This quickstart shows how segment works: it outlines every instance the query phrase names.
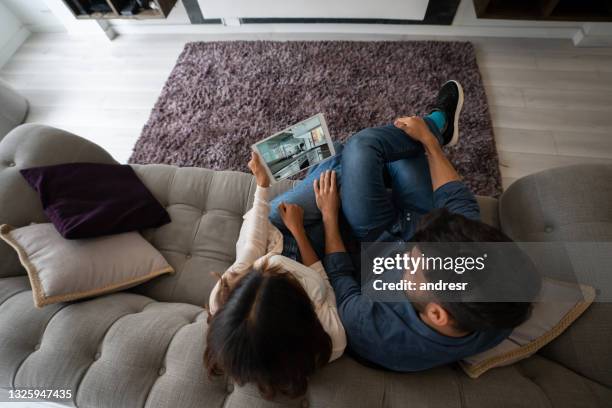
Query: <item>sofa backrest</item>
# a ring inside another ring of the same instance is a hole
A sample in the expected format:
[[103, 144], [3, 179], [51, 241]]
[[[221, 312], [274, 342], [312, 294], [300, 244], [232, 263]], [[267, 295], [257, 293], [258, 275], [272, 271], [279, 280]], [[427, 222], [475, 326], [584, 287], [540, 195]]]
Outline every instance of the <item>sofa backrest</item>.
[[[530, 242], [562, 241], [566, 242], [587, 241], [612, 242], [612, 165], [597, 164], [593, 165], [579, 165], [552, 169], [522, 178], [510, 186], [500, 199], [500, 220], [502, 228], [510, 237], [517, 241]], [[579, 373], [608, 386], [612, 386], [612, 348], [609, 343], [612, 336], [612, 303], [596, 301], [584, 314], [557, 339], [541, 350], [541, 354], [557, 361]], [[541, 259], [545, 270], [554, 272], [562, 280], [567, 270], [554, 259]]]

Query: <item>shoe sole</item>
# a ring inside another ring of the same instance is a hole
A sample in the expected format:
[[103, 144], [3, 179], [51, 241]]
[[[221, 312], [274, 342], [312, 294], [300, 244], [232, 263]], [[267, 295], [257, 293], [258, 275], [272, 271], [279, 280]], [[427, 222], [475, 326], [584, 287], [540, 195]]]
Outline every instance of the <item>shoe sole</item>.
[[459, 125], [458, 127], [459, 117], [463, 106], [464, 100], [464, 94], [463, 89], [460, 83], [454, 80], [448, 82], [452, 82], [455, 83], [458, 89], [458, 97], [459, 95], [457, 106], [455, 112], [454, 119], [453, 135], [450, 141], [446, 146], [453, 146], [457, 144], [459, 140]]

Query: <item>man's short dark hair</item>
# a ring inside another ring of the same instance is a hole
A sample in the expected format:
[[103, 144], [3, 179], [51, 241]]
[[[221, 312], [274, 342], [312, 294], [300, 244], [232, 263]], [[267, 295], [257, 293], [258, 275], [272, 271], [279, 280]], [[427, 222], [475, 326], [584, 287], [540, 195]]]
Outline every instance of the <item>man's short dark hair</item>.
[[[469, 219], [459, 214], [452, 213], [445, 209], [436, 209], [423, 217], [412, 240], [422, 250], [427, 247], [429, 257], [451, 255], [441, 243], [508, 243], [497, 255], [489, 256], [487, 264], [492, 266], [484, 271], [495, 274], [486, 284], [482, 283], [482, 277], [475, 273], [466, 273], [459, 275], [451, 270], [440, 270], [424, 271], [425, 279], [430, 282], [441, 280], [447, 282], [457, 281], [466, 282], [477, 289], [478, 296], [458, 292], [455, 300], [433, 294], [431, 301], [438, 303], [452, 315], [455, 328], [462, 331], [478, 331], [494, 329], [508, 329], [516, 327], [528, 319], [530, 315], [532, 302], [539, 292], [541, 284], [540, 277], [529, 257], [520, 250], [506, 234], [499, 230], [482, 222]], [[522, 301], [490, 301], [502, 292], [505, 299], [519, 299]], [[456, 247], [449, 245], [449, 252], [456, 251]], [[467, 244], [472, 248], [479, 244]], [[480, 298], [487, 301], [473, 301]]]
[[205, 355], [205, 362], [210, 376], [226, 374], [239, 384], [255, 383], [265, 398], [272, 398], [277, 394], [295, 397], [305, 394], [307, 387], [307, 381], [314, 371], [328, 362], [332, 351], [331, 338], [324, 330], [315, 312], [312, 302], [302, 286], [291, 274], [272, 268], [263, 267], [263, 271], [251, 270], [232, 289], [226, 301], [209, 322]]

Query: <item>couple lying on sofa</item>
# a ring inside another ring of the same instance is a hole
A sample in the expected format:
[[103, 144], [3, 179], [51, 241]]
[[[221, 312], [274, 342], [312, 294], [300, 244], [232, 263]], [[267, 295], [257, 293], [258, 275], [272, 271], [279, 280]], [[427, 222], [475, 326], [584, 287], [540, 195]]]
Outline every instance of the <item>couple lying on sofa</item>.
[[[443, 152], [442, 146], [456, 143], [458, 138], [458, 117], [464, 100], [461, 85], [450, 80], [440, 89], [434, 109], [428, 116], [399, 118], [392, 125], [365, 129], [352, 136], [344, 146], [338, 146], [337, 155], [316, 167], [293, 189], [268, 202], [269, 180], [258, 156], [254, 153], [249, 165], [257, 181], [253, 207], [245, 216], [237, 246], [236, 261], [222, 276], [210, 295], [210, 315], [205, 360], [210, 374], [226, 374], [239, 384], [255, 383], [266, 398], [279, 394], [298, 396], [306, 391], [308, 379], [317, 368], [341, 356], [347, 346], [352, 355], [367, 363], [397, 371], [418, 371], [456, 361], [491, 348], [506, 338], [512, 329], [528, 318], [530, 303], [441, 302], [433, 298], [413, 298], [406, 292], [406, 302], [375, 302], [362, 293], [353, 261], [346, 248], [344, 238], [348, 235], [360, 242], [507, 242], [511, 240], [501, 232], [479, 221], [479, 206]], [[343, 222], [348, 225], [349, 235], [342, 228]]]

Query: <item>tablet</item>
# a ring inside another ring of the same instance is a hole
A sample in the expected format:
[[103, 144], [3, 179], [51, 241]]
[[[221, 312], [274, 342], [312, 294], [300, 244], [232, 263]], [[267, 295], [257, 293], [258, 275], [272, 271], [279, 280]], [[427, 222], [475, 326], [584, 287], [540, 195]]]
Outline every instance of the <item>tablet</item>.
[[318, 114], [309, 118], [252, 145], [252, 149], [258, 152], [272, 182], [285, 179], [326, 160], [335, 155], [334, 147], [323, 114]]

